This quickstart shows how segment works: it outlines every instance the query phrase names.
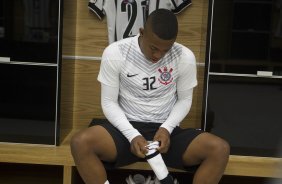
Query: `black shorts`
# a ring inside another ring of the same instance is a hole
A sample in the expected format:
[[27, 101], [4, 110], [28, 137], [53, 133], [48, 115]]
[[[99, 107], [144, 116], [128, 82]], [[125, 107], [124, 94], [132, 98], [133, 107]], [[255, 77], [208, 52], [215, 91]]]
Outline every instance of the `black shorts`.
[[[167, 153], [162, 154], [163, 159], [166, 165], [167, 166], [172, 168], [183, 169], [189, 171], [194, 172], [198, 166], [184, 167], [182, 160], [182, 156], [184, 152], [192, 140], [204, 131], [190, 128], [186, 129], [183, 129], [179, 127], [176, 127], [171, 134], [170, 147]], [[93, 119], [89, 126], [100, 125], [104, 127], [111, 135], [116, 145], [117, 151], [117, 158], [116, 162], [112, 163], [108, 163], [104, 162], [105, 169], [113, 169], [119, 167], [128, 165], [138, 161], [147, 161], [137, 157], [131, 153], [130, 148], [130, 143], [122, 133], [110, 123], [105, 119]], [[146, 140], [153, 140], [155, 133], [158, 129], [161, 124], [159, 123], [150, 123], [134, 122], [130, 122], [133, 126], [135, 128], [144, 136]]]

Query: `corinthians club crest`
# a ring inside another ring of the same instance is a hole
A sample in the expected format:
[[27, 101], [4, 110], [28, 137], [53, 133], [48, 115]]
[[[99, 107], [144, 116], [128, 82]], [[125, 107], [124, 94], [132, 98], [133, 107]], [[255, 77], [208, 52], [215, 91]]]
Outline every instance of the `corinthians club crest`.
[[163, 67], [163, 71], [160, 67], [158, 70], [161, 74], [160, 73], [160, 78], [158, 78], [159, 82], [162, 84], [166, 85], [170, 84], [173, 80], [173, 78], [171, 72], [172, 74], [173, 69], [171, 68], [170, 67], [169, 71], [167, 67]]

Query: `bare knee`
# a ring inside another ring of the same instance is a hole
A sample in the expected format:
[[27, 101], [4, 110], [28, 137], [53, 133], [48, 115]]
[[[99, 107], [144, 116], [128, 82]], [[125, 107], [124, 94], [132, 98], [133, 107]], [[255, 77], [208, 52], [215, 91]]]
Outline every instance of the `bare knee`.
[[204, 133], [199, 136], [198, 142], [201, 146], [202, 150], [204, 153], [204, 157], [210, 157], [208, 156], [219, 157], [228, 157], [230, 152], [230, 147], [227, 141], [215, 135], [208, 133]]
[[72, 154], [75, 158], [80, 158], [91, 155], [95, 155], [102, 160], [109, 161], [115, 160], [117, 152], [116, 149], [115, 144], [111, 136], [103, 127], [99, 126], [93, 126], [74, 135], [71, 139], [70, 145]]
[[80, 151], [87, 151], [85, 150], [90, 149], [91, 141], [93, 142], [92, 137], [85, 132], [87, 131], [82, 131], [80, 132], [75, 134], [71, 139], [70, 145], [72, 153]]
[[209, 140], [209, 144], [208, 148], [211, 152], [210, 153], [217, 157], [222, 158], [228, 158], [230, 153], [230, 147], [228, 143], [228, 142], [223, 139], [218, 137], [214, 137], [210, 142]]
[[209, 133], [204, 133], [202, 134], [201, 134], [193, 140], [186, 151], [183, 156], [184, 163], [188, 165], [199, 164], [206, 159], [219, 160], [223, 161], [225, 163], [227, 162], [229, 157], [230, 151], [230, 147], [228, 143], [223, 139]]

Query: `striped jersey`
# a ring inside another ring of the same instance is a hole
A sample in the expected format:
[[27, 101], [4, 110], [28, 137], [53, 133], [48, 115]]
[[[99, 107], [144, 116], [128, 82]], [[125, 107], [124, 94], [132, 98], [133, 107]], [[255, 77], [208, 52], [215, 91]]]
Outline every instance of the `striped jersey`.
[[184, 9], [191, 4], [191, 0], [90, 0], [88, 4], [89, 9], [92, 10], [101, 20], [105, 16], [107, 17], [108, 37], [110, 43], [125, 38], [139, 34], [139, 28], [143, 27], [149, 14], [153, 11], [161, 8], [168, 9], [172, 11], [176, 14], [180, 12]]
[[118, 101], [128, 120], [133, 121], [150, 122], [163, 123], [168, 117], [173, 107], [177, 100], [177, 91], [182, 91], [190, 89], [197, 85], [196, 72], [196, 64], [195, 57], [191, 50], [178, 43], [174, 43], [172, 47], [161, 60], [156, 63], [153, 63], [145, 58], [138, 44], [138, 39], [139, 35], [128, 38], [110, 44], [105, 50], [102, 56], [102, 60], [98, 80], [104, 84], [113, 87], [119, 87], [119, 96]]

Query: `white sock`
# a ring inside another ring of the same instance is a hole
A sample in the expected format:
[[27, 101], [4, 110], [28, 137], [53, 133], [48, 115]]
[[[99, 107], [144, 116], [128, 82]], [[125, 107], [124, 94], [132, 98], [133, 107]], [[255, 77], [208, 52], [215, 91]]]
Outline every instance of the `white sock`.
[[163, 160], [161, 155], [157, 150], [156, 148], [160, 147], [158, 142], [153, 142], [148, 145], [147, 144], [148, 153], [146, 155], [146, 159], [149, 164], [153, 170], [156, 176], [159, 180], [162, 180], [167, 177], [169, 173], [167, 168]]
[[108, 180], [103, 184], [110, 184]]

